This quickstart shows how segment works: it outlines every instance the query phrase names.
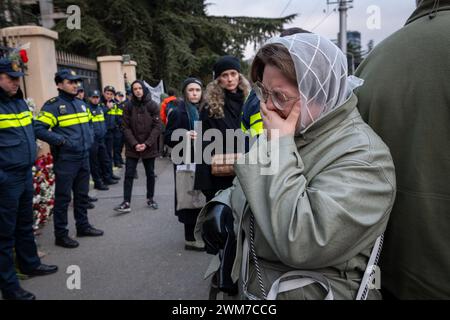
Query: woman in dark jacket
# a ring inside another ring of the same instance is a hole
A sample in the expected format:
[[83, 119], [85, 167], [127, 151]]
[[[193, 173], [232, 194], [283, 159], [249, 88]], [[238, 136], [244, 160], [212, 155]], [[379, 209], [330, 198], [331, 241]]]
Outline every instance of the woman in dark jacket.
[[144, 165], [147, 178], [147, 205], [153, 209], [158, 209], [158, 205], [153, 198], [154, 194], [155, 180], [154, 167], [155, 159], [159, 154], [157, 142], [161, 131], [161, 126], [158, 105], [151, 99], [151, 95], [149, 91], [142, 81], [136, 80], [132, 85], [132, 99], [128, 102], [124, 108], [123, 119], [123, 131], [125, 139], [126, 153], [126, 165], [124, 187], [124, 200], [115, 210], [122, 213], [131, 212], [130, 206], [133, 182], [138, 162], [141, 158]]
[[[202, 137], [208, 129], [217, 129], [221, 132], [223, 139], [223, 149], [216, 153], [227, 154], [242, 152], [246, 149], [243, 143], [240, 147], [237, 142], [233, 143], [231, 147], [227, 147], [226, 129], [241, 130], [241, 117], [242, 109], [245, 99], [251, 91], [250, 83], [240, 72], [240, 63], [237, 58], [230, 56], [224, 56], [219, 59], [214, 66], [214, 78], [216, 79], [207, 86], [205, 96], [205, 106], [200, 113], [200, 119], [202, 122]], [[211, 165], [203, 163], [202, 165], [197, 165], [196, 172], [195, 188], [202, 191], [205, 195], [208, 201], [212, 199], [217, 191], [229, 188], [232, 184], [234, 176], [214, 176], [211, 172]], [[203, 142], [204, 149], [211, 142]]]
[[[197, 138], [196, 134], [194, 131], [194, 123], [199, 120], [199, 114], [198, 110], [202, 99], [202, 91], [203, 85], [201, 81], [195, 78], [188, 78], [183, 82], [182, 91], [184, 99], [185, 100], [177, 102], [177, 107], [169, 110], [168, 115], [168, 120], [164, 136], [165, 144], [172, 148], [182, 141], [182, 138], [173, 140], [172, 134], [175, 130], [184, 129], [192, 141]], [[197, 217], [201, 209], [188, 209], [176, 210], [177, 205], [176, 190], [175, 191], [175, 213], [177, 216], [179, 221], [184, 224], [185, 234], [185, 250], [195, 250], [199, 251], [204, 250], [204, 243], [201, 241], [196, 241], [194, 235], [194, 230]], [[176, 164], [174, 165], [174, 176], [176, 180]], [[192, 160], [194, 155], [192, 151]], [[176, 189], [176, 181], [175, 182], [175, 187]]]

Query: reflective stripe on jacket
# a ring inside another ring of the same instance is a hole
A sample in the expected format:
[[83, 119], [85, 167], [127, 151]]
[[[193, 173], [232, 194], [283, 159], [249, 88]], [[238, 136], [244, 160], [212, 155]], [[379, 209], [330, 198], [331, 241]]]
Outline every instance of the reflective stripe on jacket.
[[14, 97], [10, 97], [0, 88], [0, 182], [4, 179], [5, 171], [14, 170], [30, 169], [34, 163], [36, 156], [36, 145], [33, 127], [33, 117], [26, 103], [23, 99], [22, 93], [19, 88], [18, 92]]
[[94, 134], [94, 140], [103, 139], [105, 136], [107, 129], [106, 130], [105, 117], [101, 105], [94, 105], [90, 104], [89, 107], [88, 112], [90, 116], [90, 121], [92, 122], [92, 126]]
[[51, 99], [44, 104], [36, 120], [35, 129], [36, 137], [48, 143], [53, 147], [53, 151], [62, 158], [74, 160], [85, 157], [93, 141], [93, 137], [88, 110], [84, 102], [78, 99], [75, 99], [61, 91], [59, 96]]
[[244, 104], [243, 109], [241, 116], [241, 128], [245, 133], [249, 133], [253, 137], [257, 136], [263, 133], [263, 123], [260, 112], [260, 102], [256, 95], [254, 91], [252, 90], [249, 95]]

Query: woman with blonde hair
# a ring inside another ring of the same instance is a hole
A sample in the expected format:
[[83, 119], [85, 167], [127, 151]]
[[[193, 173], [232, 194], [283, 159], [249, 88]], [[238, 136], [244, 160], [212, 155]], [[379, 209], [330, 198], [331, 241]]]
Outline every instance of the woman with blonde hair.
[[[241, 130], [241, 115], [245, 99], [249, 94], [251, 89], [249, 81], [240, 73], [241, 67], [239, 60], [235, 57], [231, 56], [223, 56], [217, 60], [214, 66], [214, 81], [208, 84], [205, 93], [205, 104], [200, 113], [200, 120], [202, 123], [202, 138], [209, 129], [215, 129], [219, 130], [222, 137], [222, 144], [221, 148], [215, 150], [215, 154], [206, 155], [206, 157], [213, 156], [216, 154], [235, 154], [240, 151], [238, 143], [233, 143], [227, 140], [226, 130]], [[197, 166], [196, 180], [195, 185], [197, 190], [202, 190], [208, 200], [212, 199], [217, 191], [225, 189], [231, 186], [234, 178], [234, 173], [218, 176], [213, 173], [211, 165], [208, 164], [208, 158], [203, 158], [205, 163]], [[211, 142], [203, 141], [203, 149], [205, 149]]]

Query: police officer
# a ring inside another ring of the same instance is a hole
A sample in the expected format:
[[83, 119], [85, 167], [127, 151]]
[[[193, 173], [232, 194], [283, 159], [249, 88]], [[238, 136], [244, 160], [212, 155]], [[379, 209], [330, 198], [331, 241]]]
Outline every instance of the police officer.
[[85, 99], [85, 91], [83, 87], [79, 85], [78, 89], [77, 90], [77, 94], [76, 98], [77, 98], [83, 101], [83, 102], [87, 101]]
[[[80, 100], [86, 104], [85, 91], [82, 85], [80, 83], [78, 86], [76, 98]], [[88, 209], [94, 209], [95, 207], [95, 205], [91, 202], [95, 202], [99, 200], [98, 199], [94, 197], [89, 196], [89, 200]]]
[[124, 139], [122, 129], [122, 124], [123, 112], [126, 101], [125, 95], [121, 91], [117, 91], [115, 95], [115, 100], [118, 109], [117, 114], [117, 128], [115, 131], [113, 156], [114, 160], [114, 166], [119, 167], [117, 168], [122, 168], [125, 163], [122, 157], [122, 152], [124, 145]]
[[264, 128], [263, 127], [263, 123], [260, 112], [260, 102], [253, 89], [249, 95], [246, 99], [243, 109], [241, 117], [241, 128], [245, 133], [249, 133], [253, 137], [258, 136], [263, 133]]
[[111, 163], [110, 173], [113, 180], [120, 180], [120, 177], [113, 174], [112, 165], [114, 161], [114, 145], [115, 137], [121, 134], [119, 126], [119, 116], [122, 116], [123, 112], [118, 107], [114, 100], [115, 92], [115, 87], [107, 85], [109, 86], [105, 86], [103, 93], [102, 102], [105, 115], [105, 120], [107, 131], [105, 138], [105, 143], [107, 150], [107, 154]]
[[111, 165], [108, 158], [104, 139], [106, 134], [106, 129], [104, 113], [102, 106], [100, 104], [100, 94], [98, 90], [94, 90], [89, 95], [89, 108], [94, 135], [94, 140], [90, 150], [90, 161], [91, 173], [95, 189], [105, 191], [109, 190], [104, 181], [110, 181], [111, 179], [109, 169]]
[[29, 110], [19, 86], [20, 82], [20, 77], [24, 75], [20, 70], [16, 62], [3, 58], [0, 62], [0, 288], [4, 299], [17, 300], [34, 300], [35, 296], [21, 288], [16, 275], [13, 254], [14, 248], [18, 265], [22, 273], [32, 276], [39, 276], [53, 273], [57, 271], [57, 267], [42, 264], [38, 256], [33, 231], [33, 215], [32, 204], [34, 191], [32, 177], [32, 167], [36, 157], [36, 147], [32, 114]]
[[85, 104], [75, 97], [77, 93], [77, 83], [80, 79], [73, 70], [63, 69], [55, 74], [55, 82], [58, 88], [59, 95], [46, 102], [39, 113], [35, 126], [35, 133], [38, 138], [50, 144], [54, 160], [55, 182], [55, 192], [54, 221], [55, 244], [67, 248], [73, 248], [78, 247], [79, 243], [69, 237], [67, 227], [68, 221], [67, 216], [72, 190], [74, 195], [74, 214], [78, 237], [87, 236], [103, 236], [103, 231], [97, 229], [90, 225], [87, 214], [90, 169], [89, 164], [89, 152], [93, 138], [89, 121], [89, 115]]

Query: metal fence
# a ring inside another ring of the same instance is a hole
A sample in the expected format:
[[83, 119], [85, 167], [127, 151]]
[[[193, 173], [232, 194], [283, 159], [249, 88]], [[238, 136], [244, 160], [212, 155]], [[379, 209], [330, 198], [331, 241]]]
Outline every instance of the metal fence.
[[62, 69], [69, 68], [73, 70], [82, 77], [83, 81], [83, 87], [86, 93], [92, 90], [100, 90], [100, 83], [99, 78], [98, 65], [96, 60], [72, 54], [60, 51], [56, 52], [57, 67], [58, 71]]

